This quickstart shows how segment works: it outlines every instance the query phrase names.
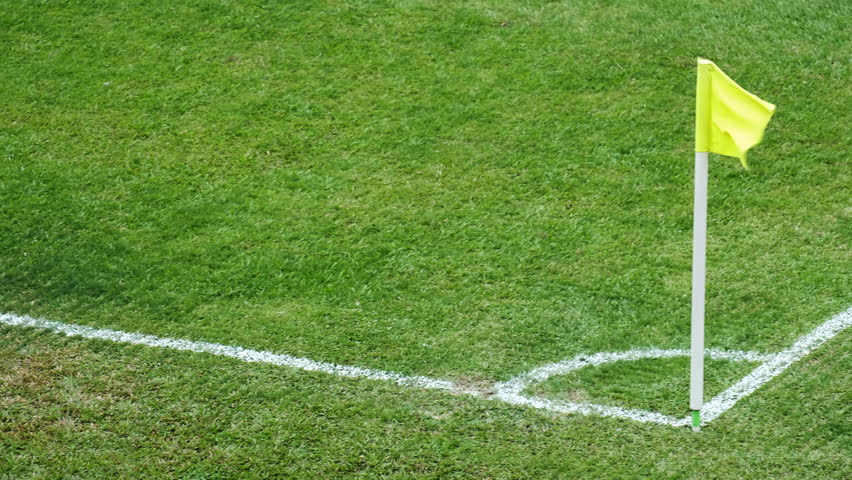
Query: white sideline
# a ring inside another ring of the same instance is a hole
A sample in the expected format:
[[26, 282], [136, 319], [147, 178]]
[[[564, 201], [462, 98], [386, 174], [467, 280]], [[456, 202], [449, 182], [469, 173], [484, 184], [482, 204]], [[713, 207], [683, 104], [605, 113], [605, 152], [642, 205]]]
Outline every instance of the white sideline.
[[[565, 402], [524, 395], [523, 391], [530, 385], [580, 368], [618, 361], [628, 361], [649, 358], [671, 358], [690, 355], [688, 350], [669, 350], [651, 349], [620, 352], [601, 352], [543, 366], [504, 382], [493, 384], [493, 395], [486, 393], [488, 389], [479, 390], [460, 386], [454, 382], [422, 376], [408, 376], [400, 373], [317, 361], [288, 355], [205, 342], [166, 338], [157, 336], [84, 326], [6, 313], [0, 315], [0, 324], [16, 327], [32, 327], [72, 336], [210, 354], [234, 358], [246, 362], [257, 362], [289, 367], [306, 371], [316, 371], [344, 377], [389, 381], [404, 386], [441, 390], [502, 401], [510, 404], [547, 410], [551, 412], [606, 416], [679, 427], [690, 425], [690, 417], [678, 418], [649, 411], [586, 403]], [[774, 354], [707, 349], [706, 353], [709, 358], [739, 361], [763, 362], [755, 370], [707, 403], [702, 410], [703, 424], [708, 424], [744, 398], [852, 324], [852, 307], [833, 317], [796, 341], [790, 348]]]

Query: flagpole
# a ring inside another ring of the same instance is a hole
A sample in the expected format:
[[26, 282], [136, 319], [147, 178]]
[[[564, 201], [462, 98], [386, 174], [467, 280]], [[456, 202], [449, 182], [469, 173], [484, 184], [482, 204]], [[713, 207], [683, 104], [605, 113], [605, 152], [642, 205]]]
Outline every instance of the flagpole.
[[721, 71], [712, 61], [701, 58], [697, 59], [695, 154], [695, 179], [691, 327], [690, 406], [692, 413], [692, 429], [699, 432], [701, 425], [701, 411], [703, 407], [705, 304], [706, 225], [707, 210], [708, 152], [738, 157], [744, 166], [746, 152], [761, 141], [766, 126], [777, 107], [746, 91]]
[[693, 431], [700, 431], [700, 411], [703, 406], [704, 354], [704, 318], [705, 296], [706, 248], [706, 230], [708, 175], [708, 152], [695, 152], [695, 183], [694, 204], [692, 292], [691, 330], [690, 402], [690, 408], [692, 412], [692, 425]]

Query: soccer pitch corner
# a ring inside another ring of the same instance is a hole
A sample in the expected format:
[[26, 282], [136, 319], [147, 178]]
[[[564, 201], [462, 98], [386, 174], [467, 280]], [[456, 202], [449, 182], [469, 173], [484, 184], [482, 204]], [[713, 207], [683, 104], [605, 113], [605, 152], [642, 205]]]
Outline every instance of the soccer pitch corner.
[[[652, 411], [586, 402], [572, 402], [549, 399], [524, 392], [531, 386], [545, 381], [554, 376], [563, 375], [583, 369], [617, 362], [688, 357], [691, 353], [685, 349], [638, 349], [619, 352], [601, 352], [579, 356], [539, 367], [503, 382], [496, 382], [489, 388], [472, 388], [447, 380], [313, 360], [306, 358], [221, 344], [170, 338], [93, 327], [6, 313], [0, 315], [0, 323], [12, 327], [35, 328], [69, 336], [208, 354], [233, 358], [244, 362], [263, 363], [310, 372], [319, 372], [334, 376], [392, 382], [405, 387], [445, 391], [558, 413], [611, 417], [682, 428], [691, 424], [691, 417], [677, 417]], [[832, 317], [782, 351], [773, 353], [708, 349], [704, 353], [708, 359], [758, 363], [756, 368], [705, 404], [701, 412], [702, 425], [707, 425], [730, 409], [740, 400], [751, 394], [795, 363], [852, 325], [852, 307]]]

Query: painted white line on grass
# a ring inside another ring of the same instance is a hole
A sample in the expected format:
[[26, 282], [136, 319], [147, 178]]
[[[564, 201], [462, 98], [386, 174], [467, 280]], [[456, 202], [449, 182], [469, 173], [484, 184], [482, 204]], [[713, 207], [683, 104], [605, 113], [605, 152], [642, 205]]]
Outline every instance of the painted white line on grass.
[[[399, 373], [317, 361], [288, 355], [205, 342], [175, 339], [65, 323], [11, 314], [0, 314], [0, 324], [18, 327], [33, 327], [71, 336], [224, 356], [247, 362], [265, 363], [308, 371], [315, 371], [343, 377], [388, 381], [405, 386], [441, 390], [561, 413], [605, 416], [678, 427], [691, 425], [691, 417], [677, 418], [656, 412], [587, 403], [573, 403], [524, 395], [523, 391], [532, 384], [541, 382], [554, 375], [562, 375], [581, 368], [619, 361], [631, 361], [650, 358], [672, 358], [690, 355], [687, 349], [655, 349], [606, 352], [578, 356], [572, 359], [543, 366], [504, 382], [493, 384], [494, 395], [490, 395], [481, 390], [460, 386], [451, 381], [421, 376], [409, 376]], [[775, 354], [766, 354], [750, 351], [727, 351], [712, 349], [706, 350], [708, 358], [738, 361], [761, 362], [760, 366], [734, 385], [707, 403], [702, 411], [703, 424], [707, 424], [796, 362], [852, 324], [852, 307], [832, 318], [795, 342], [790, 348]]]
[[560, 413], [590, 415], [619, 418], [649, 423], [679, 427], [688, 425], [688, 418], [678, 418], [647, 410], [633, 409], [589, 403], [577, 403], [546, 399], [541, 397], [527, 396], [509, 389], [501, 389], [498, 383], [497, 389], [494, 398], [515, 405], [531, 407]]
[[[572, 371], [591, 366], [597, 366], [618, 361], [633, 361], [643, 359], [672, 358], [690, 356], [690, 351], [685, 349], [671, 349], [667, 350], [655, 349], [638, 349], [621, 352], [603, 352], [590, 355], [580, 355], [572, 359], [546, 365], [516, 377], [499, 385], [503, 388], [519, 392], [532, 383], [537, 383], [543, 381], [552, 376], [566, 374]], [[757, 362], [765, 362], [775, 357], [771, 354], [766, 354], [750, 351], [729, 351], [713, 349], [708, 349], [706, 355], [712, 359]]]
[[852, 308], [836, 315], [809, 333], [800, 338], [789, 348], [776, 354], [741, 380], [708, 402], [702, 410], [703, 423], [708, 423], [713, 420], [732, 407], [740, 400], [750, 394], [769, 381], [780, 374], [795, 362], [801, 359], [848, 327], [852, 325]]
[[447, 390], [468, 393], [450, 381], [420, 376], [408, 376], [398, 373], [317, 361], [288, 355], [205, 342], [166, 338], [143, 334], [96, 328], [10, 314], [0, 314], [0, 323], [12, 326], [39, 328], [71, 336], [107, 340], [115, 342], [203, 353], [234, 358], [246, 362], [257, 362], [289, 367], [306, 371], [316, 371], [344, 377], [389, 381], [401, 385], [429, 389]]
[[[504, 382], [495, 385], [496, 395], [500, 399], [510, 403], [568, 413], [594, 414], [673, 426], [685, 426], [690, 424], [690, 418], [678, 418], [646, 410], [632, 409], [596, 404], [559, 401], [522, 394], [532, 384], [543, 382], [552, 376], [563, 375], [582, 368], [620, 361], [633, 361], [645, 359], [688, 357], [691, 351], [684, 349], [671, 349], [667, 350], [655, 349], [638, 349], [621, 352], [603, 352], [591, 355], [580, 355], [572, 359], [543, 366]], [[715, 349], [707, 349], [707, 356], [713, 359], [720, 359], [736, 361], [766, 362], [775, 356], [751, 351], [727, 351]]]

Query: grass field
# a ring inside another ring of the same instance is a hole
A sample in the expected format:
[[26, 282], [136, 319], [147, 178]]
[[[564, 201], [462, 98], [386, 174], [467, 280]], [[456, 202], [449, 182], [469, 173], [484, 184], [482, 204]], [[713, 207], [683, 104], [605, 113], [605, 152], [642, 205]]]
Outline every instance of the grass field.
[[[775, 353], [851, 304], [850, 81], [852, 4], [830, 1], [551, 2], [535, 1], [255, 1], [45, 2], [4, 0], [0, 16], [0, 311], [91, 326], [225, 344], [474, 385], [493, 383], [578, 355], [648, 348], [687, 349], [689, 329], [695, 57], [709, 57], [745, 88], [779, 107], [762, 144], [751, 152], [747, 172], [736, 159], [711, 156], [708, 234], [707, 347]], [[713, 422], [701, 432], [596, 416], [563, 415], [463, 396], [181, 352], [66, 337], [30, 329], [0, 327], [0, 478], [806, 478], [852, 477], [850, 333], [841, 334]], [[683, 358], [621, 363], [550, 379], [536, 387], [539, 395], [686, 415], [688, 366]], [[708, 361], [708, 397], [747, 374], [753, 365]]]

